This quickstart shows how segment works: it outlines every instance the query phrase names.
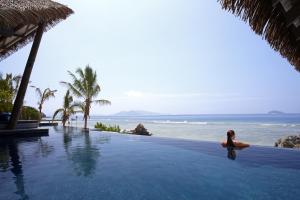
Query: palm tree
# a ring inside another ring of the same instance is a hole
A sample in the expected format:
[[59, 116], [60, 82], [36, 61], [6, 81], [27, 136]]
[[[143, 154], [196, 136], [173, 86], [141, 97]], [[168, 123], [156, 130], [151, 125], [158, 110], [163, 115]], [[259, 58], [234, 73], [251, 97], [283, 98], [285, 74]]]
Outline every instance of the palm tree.
[[18, 76], [14, 76], [11, 74], [5, 74], [5, 76], [3, 76], [0, 72], [0, 112], [11, 112], [13, 105], [13, 103], [17, 93], [21, 78], [21, 76], [17, 75]]
[[87, 129], [87, 119], [89, 118], [91, 105], [95, 103], [102, 105], [110, 105], [111, 103], [110, 101], [102, 99], [98, 100], [94, 100], [98, 95], [100, 93], [101, 89], [98, 83], [97, 82], [97, 75], [89, 65], [88, 65], [83, 69], [79, 68], [76, 70], [76, 74], [80, 77], [78, 77], [74, 74], [72, 72], [68, 71], [69, 75], [71, 76], [73, 81], [72, 83], [66, 82], [60, 82], [65, 85], [66, 85], [73, 94], [78, 97], [83, 99], [83, 101], [81, 104], [80, 108], [84, 115], [84, 129]]
[[6, 74], [4, 78], [1, 73], [0, 75], [1, 87], [2, 91], [5, 87], [6, 88], [6, 92], [9, 94], [9, 98], [7, 100], [11, 103], [13, 103], [14, 100], [17, 94], [17, 93], [20, 83], [22, 76], [18, 75], [14, 76], [10, 73], [11, 74]]
[[46, 88], [42, 93], [42, 90], [41, 89], [35, 86], [30, 86], [33, 88], [35, 88], [35, 90], [39, 97], [38, 105], [38, 109], [40, 114], [40, 120], [42, 117], [42, 111], [43, 105], [45, 102], [46, 101], [50, 99], [50, 98], [54, 98], [55, 96], [55, 92], [57, 92], [57, 90], [51, 90], [50, 88]]
[[16, 97], [17, 93], [21, 80], [22, 76], [20, 75], [13, 76], [10, 72], [10, 74], [6, 74], [6, 80], [9, 86], [11, 94], [12, 94], [12, 99], [13, 97], [12, 101], [14, 101], [15, 97]]
[[64, 98], [64, 100], [63, 107], [58, 109], [54, 112], [53, 119], [54, 120], [57, 115], [60, 114], [61, 114], [61, 117], [64, 128], [65, 126], [65, 125], [71, 115], [76, 113], [76, 112], [75, 108], [80, 106], [79, 105], [73, 102], [73, 98], [70, 94], [70, 92], [68, 89], [65, 95]]

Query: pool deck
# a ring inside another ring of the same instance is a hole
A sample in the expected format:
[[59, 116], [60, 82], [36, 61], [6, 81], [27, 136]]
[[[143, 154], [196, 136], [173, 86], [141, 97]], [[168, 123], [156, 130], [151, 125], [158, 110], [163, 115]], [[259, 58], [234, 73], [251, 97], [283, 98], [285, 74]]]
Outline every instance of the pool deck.
[[25, 129], [7, 130], [0, 130], [0, 138], [5, 137], [28, 137], [45, 136], [49, 136], [49, 129], [43, 128], [44, 129], [38, 128], [31, 128], [29, 129]]
[[58, 126], [58, 123], [56, 122], [51, 123], [53, 122], [41, 122], [43, 123], [39, 123], [40, 128], [41, 127], [50, 126]]

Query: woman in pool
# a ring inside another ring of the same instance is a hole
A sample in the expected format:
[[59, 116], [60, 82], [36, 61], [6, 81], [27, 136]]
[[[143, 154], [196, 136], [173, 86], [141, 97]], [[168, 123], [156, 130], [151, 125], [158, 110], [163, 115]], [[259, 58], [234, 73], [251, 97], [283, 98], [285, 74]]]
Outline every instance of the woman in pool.
[[225, 147], [231, 147], [242, 148], [249, 147], [250, 145], [245, 143], [239, 142], [235, 140], [235, 132], [232, 130], [228, 130], [227, 133], [227, 140], [226, 142], [222, 142], [222, 146]]

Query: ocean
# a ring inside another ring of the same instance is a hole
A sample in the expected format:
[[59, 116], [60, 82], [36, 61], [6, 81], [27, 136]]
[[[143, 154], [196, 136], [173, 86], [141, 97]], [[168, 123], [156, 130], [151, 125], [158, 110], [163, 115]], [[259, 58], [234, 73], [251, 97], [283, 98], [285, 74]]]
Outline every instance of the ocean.
[[[290, 135], [300, 135], [300, 114], [278, 114], [274, 115], [262, 114], [251, 114], [247, 115], [174, 115], [140, 116], [91, 116], [88, 122], [89, 127], [93, 128], [97, 121], [106, 124], [115, 125], [119, 125], [121, 129], [132, 130], [140, 123], [142, 123], [154, 137], [158, 137], [179, 138], [191, 140], [214, 141], [220, 142], [226, 140], [226, 134], [227, 130], [231, 129], [235, 130], [237, 140], [249, 143], [253, 145], [274, 146], [274, 143], [280, 138]], [[77, 121], [74, 116], [70, 125], [79, 127], [83, 127], [83, 119], [78, 117]]]

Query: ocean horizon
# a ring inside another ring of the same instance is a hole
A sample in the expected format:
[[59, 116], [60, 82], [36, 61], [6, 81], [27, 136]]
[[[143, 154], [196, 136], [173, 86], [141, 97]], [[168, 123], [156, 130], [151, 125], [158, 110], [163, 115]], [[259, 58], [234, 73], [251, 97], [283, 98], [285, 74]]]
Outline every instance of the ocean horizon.
[[[107, 115], [91, 116], [88, 122], [88, 126], [92, 129], [97, 122], [112, 125], [119, 125], [121, 129], [132, 130], [140, 123], [142, 123], [154, 137], [180, 138], [182, 139], [208, 141], [220, 142], [225, 140], [227, 130], [231, 129], [235, 130], [237, 140], [249, 143], [252, 145], [273, 146], [278, 139], [292, 135], [300, 135], [300, 114], [296, 113], [294, 114], [278, 114], [274, 115], [270, 114], [215, 114], [183, 115], [159, 115], [137, 116], [123, 116]], [[76, 117], [73, 117], [69, 125], [79, 127], [83, 126], [83, 121], [81, 116], [78, 117], [76, 122]]]

